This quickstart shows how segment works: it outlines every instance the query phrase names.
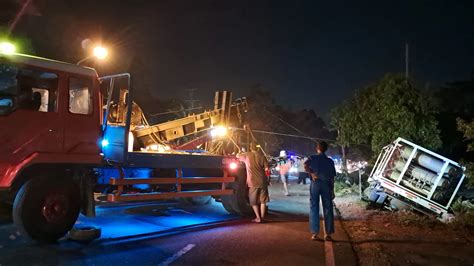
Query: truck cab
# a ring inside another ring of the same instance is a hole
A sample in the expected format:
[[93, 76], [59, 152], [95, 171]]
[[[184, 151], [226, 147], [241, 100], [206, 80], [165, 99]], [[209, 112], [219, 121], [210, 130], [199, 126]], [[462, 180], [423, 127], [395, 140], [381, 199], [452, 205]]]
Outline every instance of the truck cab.
[[100, 125], [101, 113], [99, 82], [96, 70], [56, 61], [24, 55], [15, 54], [11, 55], [0, 54], [0, 190], [6, 190], [14, 186], [16, 176], [30, 165], [43, 165], [76, 163], [81, 162], [85, 164], [100, 164], [101, 160], [99, 143], [102, 134]]

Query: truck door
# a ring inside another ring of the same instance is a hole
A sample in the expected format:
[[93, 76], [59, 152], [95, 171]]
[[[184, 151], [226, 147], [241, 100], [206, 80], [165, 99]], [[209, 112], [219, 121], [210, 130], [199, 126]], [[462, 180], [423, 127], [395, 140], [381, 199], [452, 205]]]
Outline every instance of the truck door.
[[101, 77], [102, 90], [104, 95], [104, 105], [106, 108], [104, 116], [103, 129], [103, 140], [106, 141], [107, 145], [103, 145], [102, 149], [105, 159], [116, 162], [125, 162], [128, 150], [129, 134], [130, 121], [127, 122], [127, 115], [132, 104], [129, 94], [130, 82], [130, 76], [127, 72], [122, 74]]
[[68, 93], [67, 98], [67, 103], [65, 115], [65, 123], [64, 150], [66, 154], [99, 154], [100, 150], [98, 145], [101, 136], [100, 121], [100, 113], [98, 101], [98, 81], [90, 76], [78, 76], [70, 75], [67, 80]]

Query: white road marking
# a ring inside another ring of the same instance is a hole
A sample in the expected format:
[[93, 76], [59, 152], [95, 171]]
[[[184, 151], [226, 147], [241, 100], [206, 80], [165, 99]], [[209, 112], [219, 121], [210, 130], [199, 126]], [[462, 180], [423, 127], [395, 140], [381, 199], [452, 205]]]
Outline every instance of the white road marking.
[[[324, 241], [325, 255], [325, 265], [328, 266], [335, 266], [335, 261], [333, 247], [333, 242], [331, 241]], [[322, 200], [320, 197], [320, 213], [321, 213], [323, 217], [322, 222], [323, 230], [325, 233], [324, 235], [326, 235], [324, 217], [324, 214], [322, 206]], [[334, 202], [332, 204], [334, 207]]]
[[189, 244], [182, 249], [176, 253], [172, 256], [168, 258], [164, 261], [159, 264], [159, 266], [165, 266], [169, 265], [188, 252], [197, 245], [193, 244]]
[[331, 241], [325, 241], [325, 245], [324, 243], [325, 249], [325, 265], [328, 266], [333, 266], [335, 265], [335, 261], [333, 249], [333, 242]]

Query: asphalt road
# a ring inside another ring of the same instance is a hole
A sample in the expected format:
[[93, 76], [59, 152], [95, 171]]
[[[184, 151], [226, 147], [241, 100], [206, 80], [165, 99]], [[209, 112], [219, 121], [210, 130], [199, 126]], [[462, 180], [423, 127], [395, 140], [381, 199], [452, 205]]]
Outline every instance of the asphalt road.
[[249, 218], [243, 218], [228, 214], [217, 202], [204, 206], [186, 206], [176, 202], [130, 205], [109, 205], [98, 208], [98, 218], [92, 219], [81, 217], [79, 223], [96, 225], [102, 228], [102, 237], [88, 244], [78, 243], [65, 238], [54, 244], [47, 245], [29, 242], [19, 233], [9, 219], [5, 209], [0, 210], [0, 265], [171, 265], [332, 265], [354, 265], [356, 260], [347, 237], [342, 229], [339, 221], [336, 222], [336, 233], [333, 242], [311, 241], [308, 226], [307, 214], [309, 209], [308, 186], [294, 184], [290, 186], [290, 197], [285, 197], [281, 191], [280, 184], [274, 184], [271, 189], [271, 198], [269, 218], [270, 222], [261, 224], [251, 223]]

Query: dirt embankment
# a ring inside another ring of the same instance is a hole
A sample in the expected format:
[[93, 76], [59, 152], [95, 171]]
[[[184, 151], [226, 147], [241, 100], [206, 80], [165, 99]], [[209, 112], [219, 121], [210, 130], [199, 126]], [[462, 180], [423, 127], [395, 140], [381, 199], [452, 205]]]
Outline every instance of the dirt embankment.
[[336, 199], [336, 205], [343, 219], [343, 225], [350, 237], [360, 265], [474, 265], [474, 229], [456, 224], [444, 224], [435, 219], [408, 211], [391, 212], [382, 210], [367, 209], [367, 204], [359, 200], [357, 196], [345, 196]]

